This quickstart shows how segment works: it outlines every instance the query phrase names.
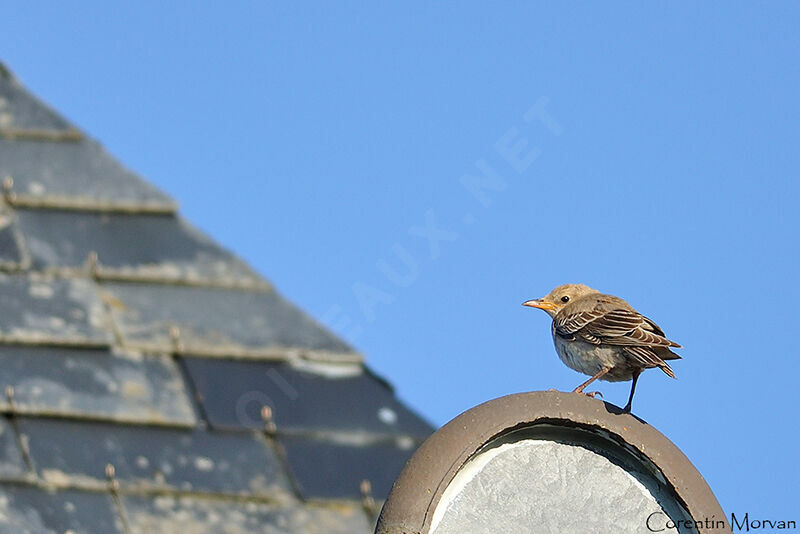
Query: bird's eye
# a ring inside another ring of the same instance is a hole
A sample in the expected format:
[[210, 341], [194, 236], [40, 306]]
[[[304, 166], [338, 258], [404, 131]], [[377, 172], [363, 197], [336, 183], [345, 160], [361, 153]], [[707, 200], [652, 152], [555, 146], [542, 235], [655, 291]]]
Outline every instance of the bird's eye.
[[561, 299], [561, 300], [563, 303], [567, 303], [570, 299], [570, 297], [568, 296], [563, 296]]

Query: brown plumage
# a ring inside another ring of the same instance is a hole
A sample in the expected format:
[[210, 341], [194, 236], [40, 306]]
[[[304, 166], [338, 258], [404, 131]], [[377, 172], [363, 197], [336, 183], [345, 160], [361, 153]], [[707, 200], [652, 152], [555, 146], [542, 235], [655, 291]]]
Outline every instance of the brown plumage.
[[[576, 388], [574, 392], [583, 393], [584, 388], [596, 379], [611, 381], [633, 380], [629, 399], [624, 411], [630, 411], [632, 400], [639, 374], [645, 369], [657, 367], [674, 379], [674, 372], [666, 361], [681, 358], [669, 348], [680, 348], [679, 344], [667, 339], [663, 331], [651, 320], [639, 313], [623, 299], [610, 295], [603, 294], [582, 284], [566, 284], [553, 289], [548, 295], [540, 299], [526, 301], [523, 305], [543, 309], [553, 318], [552, 333], [557, 353], [564, 363], [575, 370], [592, 377]], [[594, 397], [597, 392], [586, 394]]]

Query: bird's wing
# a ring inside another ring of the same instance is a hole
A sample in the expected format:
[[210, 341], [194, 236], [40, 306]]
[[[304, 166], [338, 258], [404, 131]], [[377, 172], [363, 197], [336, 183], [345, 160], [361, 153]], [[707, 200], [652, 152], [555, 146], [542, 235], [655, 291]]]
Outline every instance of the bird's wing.
[[651, 321], [634, 310], [621, 307], [617, 307], [605, 310], [595, 307], [594, 309], [578, 312], [561, 317], [557, 317], [554, 326], [556, 332], [564, 337], [570, 337], [574, 336], [593, 344], [607, 344], [623, 346], [634, 346], [651, 347], [655, 346], [672, 347], [681, 347], [676, 343], [668, 340], [661, 329]]
[[553, 323], [556, 332], [563, 337], [570, 337], [579, 332], [588, 324], [598, 319], [603, 316], [604, 312], [592, 310], [588, 310], [567, 315], [562, 317], [560, 313], [555, 319]]
[[635, 346], [624, 346], [623, 350], [632, 360], [646, 368], [659, 367], [670, 377], [675, 378], [675, 374], [669, 365], [665, 362], [663, 358], [658, 355], [653, 347]]

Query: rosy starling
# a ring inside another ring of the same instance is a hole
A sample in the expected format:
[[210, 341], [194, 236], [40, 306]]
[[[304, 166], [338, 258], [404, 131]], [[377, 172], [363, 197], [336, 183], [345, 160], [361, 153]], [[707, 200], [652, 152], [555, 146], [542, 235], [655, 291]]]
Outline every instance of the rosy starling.
[[560, 358], [568, 367], [592, 377], [573, 391], [594, 397], [598, 392], [584, 393], [584, 388], [597, 379], [609, 381], [633, 380], [629, 400], [623, 411], [630, 412], [637, 379], [644, 369], [658, 367], [670, 377], [676, 378], [667, 361], [681, 358], [669, 349], [682, 346], [667, 339], [663, 331], [652, 321], [639, 313], [623, 299], [611, 295], [603, 294], [582, 284], [567, 284], [555, 288], [544, 298], [526, 301], [522, 305], [543, 309], [553, 318], [552, 333], [556, 350]]

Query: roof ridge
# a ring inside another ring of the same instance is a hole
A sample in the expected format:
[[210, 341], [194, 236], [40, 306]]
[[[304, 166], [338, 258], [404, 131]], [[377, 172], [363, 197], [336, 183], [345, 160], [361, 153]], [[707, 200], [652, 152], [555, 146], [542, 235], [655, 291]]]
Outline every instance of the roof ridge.
[[0, 78], [16, 81], [16, 77], [9, 67], [0, 59]]
[[4, 191], [7, 202], [19, 207], [103, 211], [176, 213], [178, 205], [165, 192], [126, 167], [99, 143], [26, 87], [5, 64], [0, 63], [0, 179], [4, 180]]
[[[174, 199], [123, 165], [88, 133], [84, 133], [28, 91], [0, 61], [0, 298], [6, 312], [0, 319], [0, 384], [5, 385], [5, 401], [0, 397], [0, 499], [10, 495], [9, 510], [19, 516], [24, 510], [69, 499], [72, 507], [64, 517], [33, 517], [55, 531], [86, 530], [83, 521], [113, 532], [112, 518], [121, 518], [124, 533], [140, 530], [147, 521], [168, 527], [145, 529], [180, 532], [186, 519], [204, 522], [203, 514], [234, 502], [274, 505], [280, 513], [282, 500], [289, 499], [279, 519], [249, 508], [236, 510], [242, 527], [259, 520], [270, 526], [296, 517], [294, 532], [367, 532], [376, 515], [375, 499], [383, 499], [410, 454], [433, 429], [397, 397], [390, 383], [366, 366], [363, 355], [323, 324], [289, 300], [240, 257], [182, 216]], [[343, 514], [312, 518], [309, 511], [338, 510], [344, 502]], [[159, 497], [186, 499], [189, 504], [163, 507]], [[99, 498], [108, 494], [113, 506]]]

